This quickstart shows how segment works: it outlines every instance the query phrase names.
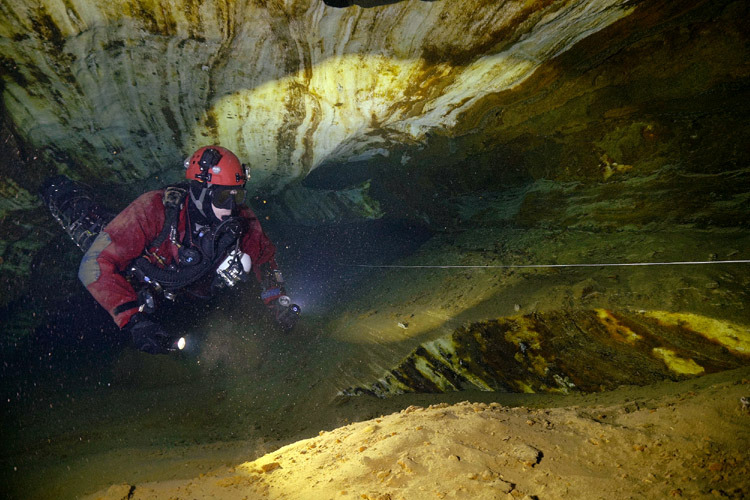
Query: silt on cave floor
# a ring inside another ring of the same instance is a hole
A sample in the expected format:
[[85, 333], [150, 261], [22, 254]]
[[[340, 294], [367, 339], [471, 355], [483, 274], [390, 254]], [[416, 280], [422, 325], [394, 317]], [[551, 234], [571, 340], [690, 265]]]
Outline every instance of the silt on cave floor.
[[114, 485], [86, 498], [99, 499], [196, 498], [258, 499], [263, 498], [342, 498], [378, 500], [437, 498], [505, 499], [582, 498], [744, 498], [748, 491], [747, 424], [750, 413], [741, 396], [750, 389], [748, 368], [678, 384], [660, 384], [636, 390], [628, 388], [567, 401], [569, 406], [537, 409], [533, 405], [553, 403], [530, 400], [521, 403], [532, 405], [510, 408], [498, 403], [436, 403], [426, 408], [408, 403], [424, 403], [425, 397], [401, 400], [402, 411], [341, 427], [289, 445], [254, 460], [219, 468], [187, 479]]
[[[371, 383], [406, 359], [413, 349], [469, 326], [503, 317], [539, 318], [600, 317], [595, 311], [613, 311], [615, 319], [659, 310], [684, 311], [745, 327], [736, 336], [741, 348], [747, 343], [746, 295], [748, 276], [742, 265], [709, 265], [689, 268], [537, 270], [368, 270], [354, 279], [357, 292], [338, 294], [337, 304], [325, 304], [326, 316], [308, 316], [293, 335], [284, 337], [259, 320], [260, 308], [236, 313], [234, 296], [192, 313], [201, 319], [192, 333], [201, 349], [179, 358], [153, 357], [114, 347], [79, 380], [60, 380], [25, 388], [22, 397], [12, 399], [9, 427], [14, 442], [3, 457], [4, 480], [15, 498], [72, 498], [100, 491], [91, 498], [142, 498], [191, 498], [190, 494], [229, 498], [282, 497], [297, 498], [422, 498], [422, 494], [461, 498], [523, 497], [562, 498], [606, 492], [609, 498], [647, 497], [653, 492], [694, 497], [721, 495], [738, 498], [749, 491], [741, 457], [750, 437], [739, 398], [748, 396], [747, 354], [728, 356], [739, 369], [698, 377], [670, 369], [667, 358], [653, 354], [654, 338], [633, 347], [649, 354], [635, 364], [624, 357], [632, 339], [617, 323], [608, 340], [621, 349], [607, 348], [601, 337], [580, 335], [589, 357], [569, 366], [596, 380], [596, 354], [607, 355], [608, 366], [631, 372], [621, 382], [601, 381], [605, 388], [665, 380], [645, 387], [629, 386], [590, 395], [471, 392], [399, 395], [384, 399], [336, 396], [344, 388]], [[437, 235], [399, 262], [404, 264], [506, 262], [525, 264], [553, 258], [558, 262], [641, 260], [651, 257], [679, 260], [743, 246], [743, 237], [731, 232], [625, 232], [606, 234], [582, 231], [550, 232], [498, 227]], [[542, 338], [538, 347], [531, 338], [516, 335], [508, 345], [518, 350], [521, 341], [528, 341], [527, 364], [513, 352], [518, 387], [539, 388], [540, 362], [555, 370], [554, 337]], [[674, 351], [681, 367], [702, 364], [710, 373], [728, 349], [719, 342], [693, 337], [696, 346], [712, 345], [713, 352], [690, 352], [689, 344]], [[488, 407], [469, 405], [388, 415], [414, 405], [425, 406], [466, 401], [500, 404]], [[538, 463], [529, 465], [513, 457], [517, 450], [539, 449]], [[300, 439], [311, 439], [260, 459], [256, 464], [240, 465]], [[332, 429], [376, 417], [382, 420]], [[252, 290], [238, 299], [252, 304]]]

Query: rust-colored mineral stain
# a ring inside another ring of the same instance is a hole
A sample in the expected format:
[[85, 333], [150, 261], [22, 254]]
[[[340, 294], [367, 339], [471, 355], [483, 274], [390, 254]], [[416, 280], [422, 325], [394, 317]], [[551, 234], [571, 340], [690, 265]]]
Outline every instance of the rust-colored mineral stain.
[[597, 309], [596, 311], [598, 319], [612, 338], [620, 342], [631, 344], [633, 344], [637, 341], [642, 339], [642, 337], [618, 320], [611, 311], [603, 309]]

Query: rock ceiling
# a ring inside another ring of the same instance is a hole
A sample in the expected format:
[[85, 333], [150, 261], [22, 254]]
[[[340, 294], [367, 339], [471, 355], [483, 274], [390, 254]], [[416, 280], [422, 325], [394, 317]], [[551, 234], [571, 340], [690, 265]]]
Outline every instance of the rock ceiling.
[[[365, 217], [406, 217], [444, 228], [456, 210], [435, 202], [463, 192], [503, 189], [520, 179], [604, 183], [598, 195], [603, 201], [622, 195], [612, 181], [637, 176], [637, 192], [613, 218], [609, 207], [593, 225], [642, 224], [676, 209], [672, 222], [684, 222], [697, 213], [701, 221], [723, 225], [745, 224], [746, 182], [746, 165], [748, 78], [747, 6], [743, 2], [586, 0], [543, 1], [355, 1], [351, 7], [334, 8], [321, 1], [184, 1], [6, 0], [0, 1], [0, 65], [3, 99], [3, 153], [8, 160], [0, 165], [1, 278], [8, 291], [3, 302], [14, 296], [12, 283], [29, 273], [35, 253], [56, 235], [34, 194], [43, 178], [58, 171], [108, 190], [114, 208], [124, 206], [140, 191], [180, 179], [182, 159], [200, 144], [219, 143], [236, 151], [253, 169], [251, 189], [276, 196], [275, 210], [293, 219], [335, 220], [343, 209]], [[566, 214], [590, 212], [571, 201], [570, 184], [552, 189], [532, 189], [515, 216], [500, 215], [526, 225], [559, 223], [550, 207], [566, 206]], [[688, 189], [684, 203], [671, 203], [662, 193], [678, 193]], [[680, 175], [717, 175], [697, 184]]]
[[[305, 175], [323, 162], [359, 160], [388, 155], [394, 145], [423, 143], [428, 133], [452, 130], [485, 96], [519, 85], [544, 63], [579, 41], [631, 13], [635, 7], [622, 0], [542, 2], [401, 2], [370, 9], [334, 9], [317, 0], [254, 2], [45, 1], [38, 4], [12, 0], [1, 3], [5, 108], [22, 136], [72, 175], [127, 182], [155, 176], [174, 177], [174, 168], [184, 156], [201, 144], [218, 142], [234, 150], [253, 166], [255, 183], [276, 188]], [[411, 159], [405, 155], [397, 159], [405, 166]]]

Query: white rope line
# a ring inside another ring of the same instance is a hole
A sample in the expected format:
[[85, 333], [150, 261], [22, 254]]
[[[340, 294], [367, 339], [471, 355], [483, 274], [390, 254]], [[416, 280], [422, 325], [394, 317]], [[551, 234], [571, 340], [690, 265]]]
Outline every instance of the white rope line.
[[750, 263], [750, 260], [718, 260], [714, 261], [685, 261], [663, 262], [612, 263], [580, 264], [541, 264], [519, 265], [379, 265], [357, 264], [345, 264], [346, 266], [351, 267], [384, 268], [424, 268], [447, 269], [494, 268], [556, 268], [579, 267], [614, 267], [637, 266], [657, 266], [680, 265], [728, 264], [745, 264]]

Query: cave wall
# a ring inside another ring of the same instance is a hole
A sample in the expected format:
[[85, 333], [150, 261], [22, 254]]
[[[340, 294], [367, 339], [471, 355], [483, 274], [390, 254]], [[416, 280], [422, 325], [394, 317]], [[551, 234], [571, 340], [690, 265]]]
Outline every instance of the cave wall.
[[[417, 218], [432, 218], [436, 226], [458, 225], [456, 204], [436, 207], [435, 199], [442, 200], [468, 193], [508, 190], [509, 186], [536, 184], [513, 212], [494, 215], [525, 226], [588, 227], [608, 230], [629, 225], [636, 227], [660, 224], [748, 228], [748, 171], [750, 132], [744, 122], [750, 111], [748, 52], [748, 6], [738, 2], [640, 2], [631, 14], [584, 39], [565, 52], [541, 65], [529, 78], [510, 88], [488, 93], [462, 111], [454, 128], [436, 130], [427, 137], [420, 168], [408, 168], [380, 157], [380, 180], [397, 199], [385, 207], [404, 206]], [[326, 172], [327, 164], [308, 176], [308, 182]], [[403, 186], [396, 172], [410, 177], [409, 186]], [[343, 178], [343, 168], [332, 170], [330, 177]], [[362, 167], [365, 176], [373, 176], [374, 167]], [[412, 147], [403, 155], [419, 155]], [[475, 217], [470, 224], [483, 223]]]
[[[45, 1], [32, 5], [20, 0], [1, 2], [0, 41], [5, 137], [13, 137], [24, 160], [0, 162], [3, 304], [20, 295], [38, 253], [60, 235], [33, 195], [43, 177], [60, 171], [107, 191], [114, 209], [125, 205], [140, 191], [179, 179], [181, 159], [197, 146], [212, 141], [231, 148], [252, 165], [251, 188], [268, 200], [268, 213], [274, 220], [313, 225], [349, 217], [413, 219], [438, 231], [499, 223], [533, 227], [578, 227], [600, 232], [671, 224], [746, 230], [748, 222], [748, 54], [748, 6], [741, 1], [687, 2], [602, 0], [547, 2], [392, 2], [372, 8], [332, 9], [318, 1], [154, 2]], [[480, 193], [508, 191], [510, 185], [522, 191], [511, 203], [493, 203]]]
[[48, 158], [78, 177], [94, 177], [114, 182], [134, 182], [154, 175], [173, 180], [175, 163], [201, 144], [220, 141], [254, 166], [254, 183], [273, 190], [309, 172], [324, 160], [347, 159], [389, 150], [389, 144], [421, 141], [429, 130], [454, 126], [459, 115], [483, 95], [509, 87], [529, 77], [540, 64], [632, 11], [626, 2], [612, 0], [552, 2], [469, 2], [402, 2], [373, 9], [332, 9], [317, 0], [303, 2], [110, 2], [43, 2], [35, 6], [22, 1], [3, 2], [4, 102], [22, 136], [35, 145], [43, 145]]

